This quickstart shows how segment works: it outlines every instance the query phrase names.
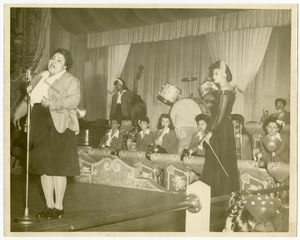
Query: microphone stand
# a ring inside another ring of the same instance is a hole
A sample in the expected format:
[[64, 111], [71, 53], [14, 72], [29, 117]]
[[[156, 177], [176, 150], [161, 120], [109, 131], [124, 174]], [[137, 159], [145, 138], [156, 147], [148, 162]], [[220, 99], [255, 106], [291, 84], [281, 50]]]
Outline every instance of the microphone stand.
[[29, 150], [30, 128], [30, 124], [31, 118], [30, 120], [31, 113], [30, 96], [32, 88], [31, 81], [31, 69], [29, 68], [27, 69], [26, 70], [26, 77], [28, 81], [27, 92], [27, 151], [26, 160], [27, 158], [26, 171], [26, 203], [24, 213], [25, 214], [21, 217], [15, 218], [14, 221], [15, 222], [26, 225], [32, 224], [39, 221], [39, 219], [35, 216], [31, 216], [29, 215], [28, 198], [28, 194], [29, 174]]

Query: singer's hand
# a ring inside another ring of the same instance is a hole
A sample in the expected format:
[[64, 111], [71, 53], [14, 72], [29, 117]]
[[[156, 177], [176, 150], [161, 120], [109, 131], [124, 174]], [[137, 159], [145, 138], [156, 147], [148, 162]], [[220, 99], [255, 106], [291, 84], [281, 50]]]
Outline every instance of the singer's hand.
[[16, 127], [20, 128], [20, 119], [16, 116], [14, 115], [12, 119], [12, 120], [14, 127]]
[[43, 101], [42, 99], [41, 103], [43, 107], [48, 108], [50, 107], [50, 104], [51, 100], [50, 100], [44, 96], [43, 97]]
[[160, 145], [162, 145], [162, 142], [159, 140], [155, 140], [155, 144]]
[[28, 84], [27, 89], [27, 93], [28, 93], [32, 91], [32, 84]]

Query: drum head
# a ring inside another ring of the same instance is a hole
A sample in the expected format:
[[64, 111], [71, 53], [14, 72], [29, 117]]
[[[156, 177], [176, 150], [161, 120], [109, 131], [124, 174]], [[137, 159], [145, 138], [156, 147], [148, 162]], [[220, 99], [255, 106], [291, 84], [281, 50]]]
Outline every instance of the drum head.
[[183, 98], [179, 100], [172, 106], [170, 113], [174, 126], [178, 129], [181, 127], [197, 127], [197, 125], [195, 121], [195, 117], [199, 114], [205, 114], [209, 116], [210, 116], [210, 111], [206, 103], [200, 99], [194, 98]]

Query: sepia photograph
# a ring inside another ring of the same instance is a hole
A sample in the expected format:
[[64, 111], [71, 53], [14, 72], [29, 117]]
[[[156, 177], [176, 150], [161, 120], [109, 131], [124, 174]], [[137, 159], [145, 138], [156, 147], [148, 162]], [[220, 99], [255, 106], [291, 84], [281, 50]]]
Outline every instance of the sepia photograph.
[[4, 237], [37, 236], [41, 237], [98, 236], [129, 236], [260, 237], [297, 237], [298, 190], [297, 182], [298, 82], [298, 4], [238, 4], [192, 4], [186, 5], [164, 4], [51, 4], [4, 4], [4, 78], [3, 132], [4, 136], [3, 195]]

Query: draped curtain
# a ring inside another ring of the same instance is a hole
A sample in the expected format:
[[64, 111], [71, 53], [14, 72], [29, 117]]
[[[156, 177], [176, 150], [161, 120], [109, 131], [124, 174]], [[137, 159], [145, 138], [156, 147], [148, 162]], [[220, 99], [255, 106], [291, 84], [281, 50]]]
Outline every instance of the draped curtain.
[[176, 21], [176, 17], [172, 22], [164, 22], [145, 26], [126, 28], [115, 30], [100, 32], [96, 32], [87, 34], [87, 47], [90, 48], [112, 45], [149, 42], [167, 40], [172, 40], [185, 37], [201, 35], [211, 33], [230, 31], [249, 28], [258, 28], [270, 26], [285, 26], [291, 24], [291, 9], [256, 9], [254, 10], [240, 11], [221, 14], [215, 16], [205, 17], [191, 17], [188, 19]]
[[62, 27], [55, 16], [52, 16], [51, 23], [51, 33], [50, 37], [51, 41], [50, 46], [50, 53], [47, 62], [48, 62], [51, 53], [58, 48], [64, 48], [70, 51], [72, 55], [73, 59], [73, 65], [69, 72], [79, 79], [81, 88], [81, 98], [80, 107], [85, 107], [86, 105], [85, 100], [83, 96], [90, 94], [85, 88], [85, 79], [84, 75], [85, 71], [86, 45], [87, 44], [86, 39], [86, 35], [76, 36], [71, 34]]
[[233, 113], [238, 113], [244, 116], [247, 108], [245, 108], [244, 92], [256, 75], [263, 59], [267, 48], [272, 30], [272, 27], [267, 27], [263, 28], [251, 28], [247, 29], [215, 33], [210, 33], [206, 35], [210, 54], [213, 60], [214, 61], [221, 60], [225, 60], [230, 69], [233, 76], [232, 86], [237, 86], [236, 100], [233, 109]]
[[129, 88], [132, 89], [139, 64], [144, 66], [144, 73], [138, 83], [138, 93], [146, 103], [148, 112], [147, 114], [150, 120], [150, 127], [155, 129], [159, 116], [163, 113], [167, 113], [170, 111], [171, 107], [157, 99], [158, 92], [160, 91], [164, 83], [169, 82], [182, 90], [181, 97], [189, 97], [189, 85], [185, 82], [181, 82], [181, 79], [187, 77], [198, 77], [197, 81], [191, 82], [192, 86], [192, 92], [195, 97], [199, 98], [198, 88], [200, 84], [208, 74], [208, 66], [212, 63], [210, 57], [205, 36], [197, 36], [178, 39], [170, 41], [164, 41], [147, 43], [135, 44], [132, 45], [121, 76], [125, 81]]
[[109, 118], [111, 106], [111, 101], [114, 88], [113, 82], [120, 76], [122, 72], [129, 52], [130, 46], [132, 44], [125, 44], [127, 45], [123, 45], [109, 46], [108, 53], [108, 67], [107, 92], [107, 101], [106, 118]]
[[275, 111], [275, 98], [282, 98], [286, 100], [287, 104], [286, 109], [290, 111], [291, 77], [290, 73], [291, 69], [291, 29], [290, 25], [285, 27], [275, 27], [273, 28], [269, 43], [264, 59], [256, 76], [250, 84], [245, 92], [246, 105], [245, 120], [247, 121], [254, 120], [259, 121], [262, 115], [263, 108], [271, 113]]
[[87, 111], [86, 120], [92, 121], [96, 119], [106, 119], [106, 113], [109, 108], [107, 106], [107, 95], [106, 88], [107, 90], [108, 68], [108, 47], [102, 47], [104, 48], [91, 49], [87, 50], [86, 55], [86, 59], [84, 64], [85, 68], [84, 77], [84, 93], [81, 100], [85, 103], [85, 107]]
[[35, 70], [35, 73], [38, 73], [47, 69], [47, 66], [50, 55], [50, 35], [51, 17], [51, 13], [50, 9], [46, 8], [42, 8], [44, 9], [41, 9], [41, 17], [42, 21], [41, 22], [41, 28], [40, 26], [41, 31], [39, 34], [38, 46], [35, 54], [33, 60], [33, 62], [38, 61], [40, 61], [39, 62]]

